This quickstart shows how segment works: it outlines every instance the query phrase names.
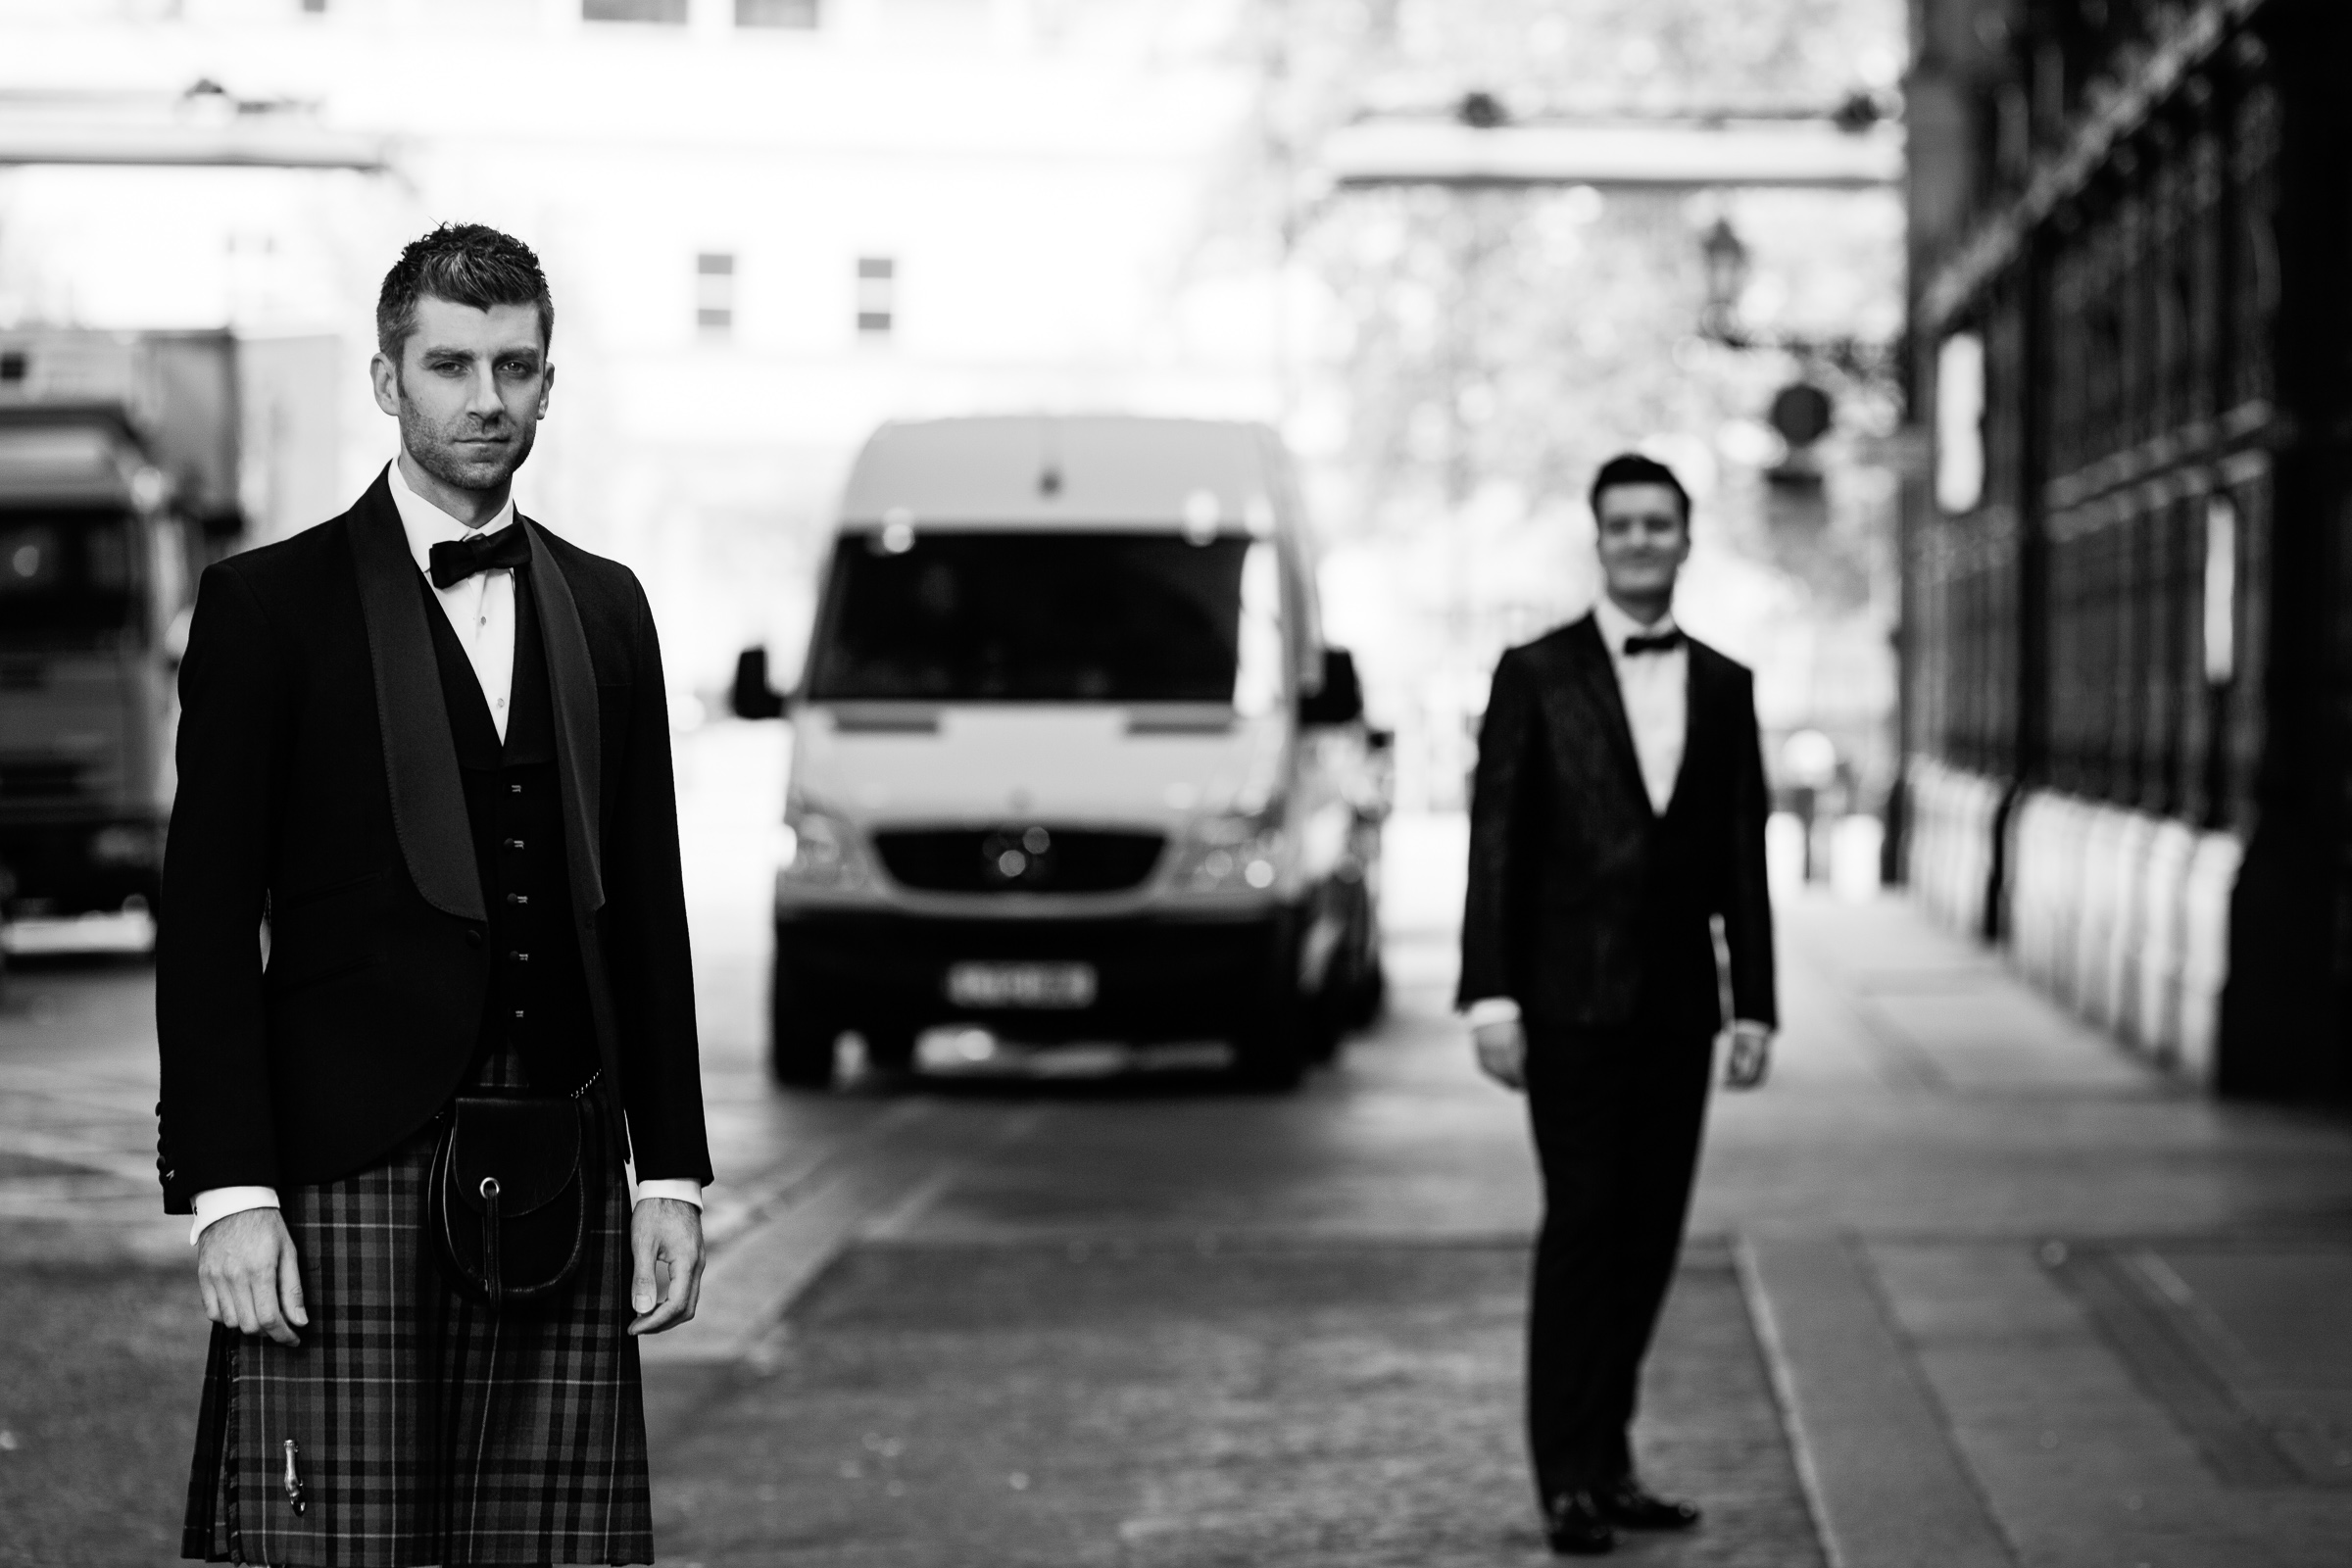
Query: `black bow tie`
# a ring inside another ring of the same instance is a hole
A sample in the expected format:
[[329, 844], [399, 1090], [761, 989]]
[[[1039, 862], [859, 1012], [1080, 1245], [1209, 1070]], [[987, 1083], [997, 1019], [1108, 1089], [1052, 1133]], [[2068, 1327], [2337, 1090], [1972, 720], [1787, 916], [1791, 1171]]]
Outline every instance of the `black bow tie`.
[[1683, 644], [1685, 635], [1678, 629], [1671, 629], [1654, 634], [1634, 634], [1627, 637], [1623, 645], [1623, 652], [1626, 657], [1636, 657], [1647, 654], [1671, 652]]
[[493, 533], [473, 533], [464, 539], [433, 544], [429, 549], [430, 576], [436, 589], [446, 590], [477, 572], [498, 568], [514, 569], [527, 564], [530, 555], [529, 541], [518, 520]]

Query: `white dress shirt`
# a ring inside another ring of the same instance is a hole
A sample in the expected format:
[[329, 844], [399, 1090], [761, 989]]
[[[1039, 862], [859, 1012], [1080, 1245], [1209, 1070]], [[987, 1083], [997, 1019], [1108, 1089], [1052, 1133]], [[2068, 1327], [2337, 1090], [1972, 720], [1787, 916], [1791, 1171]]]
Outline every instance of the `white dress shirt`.
[[[1671, 612], [1647, 626], [1637, 620], [1604, 595], [1594, 604], [1593, 616], [1615, 673], [1645, 792], [1654, 813], [1662, 817], [1671, 803], [1687, 747], [1689, 709], [1689, 654], [1687, 644], [1628, 656], [1624, 647], [1629, 637], [1665, 635], [1679, 631]], [[1521, 1019], [1521, 1007], [1514, 998], [1490, 997], [1474, 1002], [1464, 1014], [1471, 1027]]]
[[[507, 733], [514, 663], [516, 610], [513, 570], [496, 566], [466, 577], [448, 588], [433, 590], [474, 670], [502, 743]], [[477, 531], [415, 492], [397, 461], [388, 466], [389, 487], [419, 572], [429, 575], [431, 546], [476, 536]], [[478, 532], [484, 537], [514, 525], [516, 512], [511, 499]]]
[[[516, 617], [514, 572], [501, 566], [473, 574], [448, 588], [432, 590], [472, 665], [502, 743], [507, 733], [514, 655]], [[418, 572], [429, 577], [431, 546], [470, 537], [476, 530], [416, 493], [407, 480], [400, 463], [395, 460], [387, 468], [388, 484]], [[210, 1189], [195, 1196], [191, 1243], [213, 1222], [243, 1209], [280, 1206], [275, 1190], [265, 1185]], [[637, 1200], [664, 1196], [702, 1206], [701, 1183], [690, 1179], [662, 1179], [636, 1184]], [[514, 523], [515, 510], [511, 499], [479, 531], [492, 534]]]
[[1686, 747], [1688, 726], [1689, 653], [1679, 641], [1673, 649], [1627, 656], [1624, 646], [1630, 637], [1676, 634], [1679, 630], [1670, 612], [1653, 624], [1643, 625], [1604, 596], [1592, 612], [1614, 669], [1645, 790], [1655, 814], [1663, 816], [1671, 801]]

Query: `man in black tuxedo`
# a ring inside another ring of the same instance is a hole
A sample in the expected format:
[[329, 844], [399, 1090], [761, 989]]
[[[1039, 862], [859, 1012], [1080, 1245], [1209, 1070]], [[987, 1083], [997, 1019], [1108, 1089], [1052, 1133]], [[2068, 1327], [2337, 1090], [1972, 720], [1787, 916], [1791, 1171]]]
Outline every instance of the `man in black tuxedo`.
[[[463, 224], [440, 228], [404, 250], [379, 298], [373, 389], [400, 426], [401, 452], [348, 513], [282, 542], [222, 560], [204, 574], [180, 678], [179, 782], [167, 855], [158, 971], [160, 1166], [168, 1209], [193, 1215], [199, 1283], [214, 1331], [182, 1552], [218, 1562], [447, 1564], [653, 1561], [636, 1341], [693, 1316], [702, 1265], [701, 1188], [710, 1178], [662, 664], [649, 604], [632, 574], [517, 515], [509, 492], [549, 402], [553, 305], [535, 255], [509, 235]], [[437, 1127], [460, 1092], [533, 1096], [581, 1129], [582, 1257], [566, 1287], [528, 1307], [466, 1296], [422, 1244]]]
[[1552, 1549], [1571, 1555], [1611, 1550], [1617, 1529], [1690, 1529], [1699, 1510], [1649, 1493], [1636, 1475], [1629, 1439], [1640, 1370], [1677, 1260], [1698, 1151], [1715, 1037], [1724, 1025], [1714, 921], [1728, 947], [1732, 1043], [1727, 1081], [1742, 1089], [1763, 1081], [1776, 1018], [1773, 944], [1763, 847], [1767, 806], [1749, 670], [1684, 634], [1671, 615], [1674, 584], [1690, 550], [1690, 497], [1668, 467], [1627, 455], [1602, 466], [1591, 490], [1604, 593], [1592, 614], [1502, 656], [1482, 726], [1475, 780], [1460, 991], [1482, 1068], [1527, 1097], [1546, 1195], [1530, 1308], [1528, 1412], [1534, 1469]]

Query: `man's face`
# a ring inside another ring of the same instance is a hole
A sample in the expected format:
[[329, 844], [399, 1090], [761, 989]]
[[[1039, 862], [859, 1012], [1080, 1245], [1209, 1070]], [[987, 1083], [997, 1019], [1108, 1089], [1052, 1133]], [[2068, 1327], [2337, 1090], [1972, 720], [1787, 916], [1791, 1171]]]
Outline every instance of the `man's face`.
[[1680, 568], [1690, 554], [1690, 531], [1676, 491], [1663, 484], [1625, 484], [1603, 489], [1596, 503], [1596, 551], [1606, 586], [1613, 598], [1638, 602], [1670, 596]]
[[428, 473], [459, 490], [491, 490], [508, 481], [531, 452], [537, 423], [546, 412], [554, 374], [542, 342], [539, 315], [532, 305], [500, 305], [486, 311], [426, 295], [418, 300], [416, 328], [404, 341], [397, 367], [379, 352], [370, 368], [378, 406], [399, 418], [404, 448]]

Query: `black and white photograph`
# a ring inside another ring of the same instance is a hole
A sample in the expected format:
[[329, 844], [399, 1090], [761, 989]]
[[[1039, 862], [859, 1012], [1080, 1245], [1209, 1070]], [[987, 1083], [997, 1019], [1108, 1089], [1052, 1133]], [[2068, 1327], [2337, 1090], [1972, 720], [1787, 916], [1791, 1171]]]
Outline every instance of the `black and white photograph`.
[[0, 0], [0, 1567], [1508, 1568], [1610, 1555], [1658, 1568], [2339, 1568], [2352, 1558], [2352, 9], [2331, 0]]

